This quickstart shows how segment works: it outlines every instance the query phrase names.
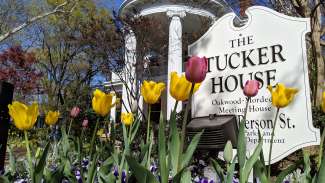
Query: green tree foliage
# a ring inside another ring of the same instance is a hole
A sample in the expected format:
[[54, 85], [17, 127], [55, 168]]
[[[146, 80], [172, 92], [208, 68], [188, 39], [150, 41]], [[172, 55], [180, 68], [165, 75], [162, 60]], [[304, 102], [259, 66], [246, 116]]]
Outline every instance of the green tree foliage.
[[[116, 33], [112, 18], [106, 9], [102, 9], [97, 7], [94, 1], [85, 0], [81, 0], [75, 8], [70, 16], [56, 15], [49, 17], [49, 21], [40, 24], [39, 35], [43, 46], [38, 51], [38, 57], [41, 62], [40, 66], [45, 74], [43, 81], [43, 85], [45, 90], [48, 94], [49, 103], [54, 107], [60, 106], [69, 108], [74, 105], [86, 106], [90, 104], [90, 93], [93, 79], [108, 65], [107, 60], [111, 60], [110, 53], [114, 53], [111, 49], [116, 49], [120, 47], [120, 42], [119, 37]], [[49, 1], [50, 4], [58, 1]]]

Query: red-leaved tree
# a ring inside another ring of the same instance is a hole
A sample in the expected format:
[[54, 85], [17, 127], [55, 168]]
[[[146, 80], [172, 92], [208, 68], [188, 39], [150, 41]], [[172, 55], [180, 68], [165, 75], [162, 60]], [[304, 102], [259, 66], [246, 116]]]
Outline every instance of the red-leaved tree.
[[37, 61], [33, 52], [28, 52], [23, 50], [21, 46], [13, 46], [0, 53], [0, 80], [9, 82], [15, 86], [15, 92], [23, 94], [29, 94], [34, 91], [37, 87], [39, 79], [43, 74], [36, 69], [36, 65]]

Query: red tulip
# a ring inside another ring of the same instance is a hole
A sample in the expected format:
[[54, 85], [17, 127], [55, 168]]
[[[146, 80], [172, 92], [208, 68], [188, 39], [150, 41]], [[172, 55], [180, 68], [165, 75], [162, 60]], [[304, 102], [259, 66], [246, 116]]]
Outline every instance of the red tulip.
[[186, 70], [185, 75], [187, 80], [193, 83], [200, 83], [205, 79], [208, 67], [208, 61], [206, 57], [201, 57], [203, 58], [196, 56], [192, 56], [188, 61], [186, 64]]
[[80, 108], [79, 108], [75, 106], [75, 107], [72, 108], [70, 112], [70, 116], [73, 118], [77, 117], [80, 112]]
[[82, 123], [82, 127], [85, 128], [89, 127], [88, 126], [88, 121], [89, 123], [88, 119], [84, 119]]
[[256, 80], [250, 80], [246, 81], [246, 83], [244, 87], [244, 95], [246, 95], [248, 97], [253, 97], [257, 95], [259, 89], [260, 83]]

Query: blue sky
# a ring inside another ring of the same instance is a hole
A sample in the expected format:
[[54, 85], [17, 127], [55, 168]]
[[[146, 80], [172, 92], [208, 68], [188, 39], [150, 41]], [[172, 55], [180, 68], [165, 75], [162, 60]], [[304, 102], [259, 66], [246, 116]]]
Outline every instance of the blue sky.
[[105, 8], [111, 9], [118, 10], [119, 7], [124, 0], [97, 0], [99, 5], [102, 6], [107, 7]]

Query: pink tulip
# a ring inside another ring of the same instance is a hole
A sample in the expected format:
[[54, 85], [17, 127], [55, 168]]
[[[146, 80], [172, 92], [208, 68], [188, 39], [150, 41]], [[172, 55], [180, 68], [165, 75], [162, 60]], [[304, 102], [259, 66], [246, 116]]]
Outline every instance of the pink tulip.
[[244, 94], [248, 97], [253, 97], [257, 95], [259, 89], [260, 83], [256, 80], [250, 80], [246, 81], [244, 88]]
[[206, 57], [201, 57], [203, 58], [196, 56], [192, 56], [188, 61], [186, 64], [186, 70], [185, 75], [187, 80], [193, 83], [200, 83], [205, 79], [208, 67], [208, 61]]
[[88, 119], [84, 119], [82, 123], [82, 127], [85, 128], [89, 127], [88, 126], [88, 121], [89, 123]]
[[70, 116], [73, 118], [77, 117], [80, 112], [80, 108], [79, 108], [75, 106], [75, 107], [72, 108], [70, 112]]

